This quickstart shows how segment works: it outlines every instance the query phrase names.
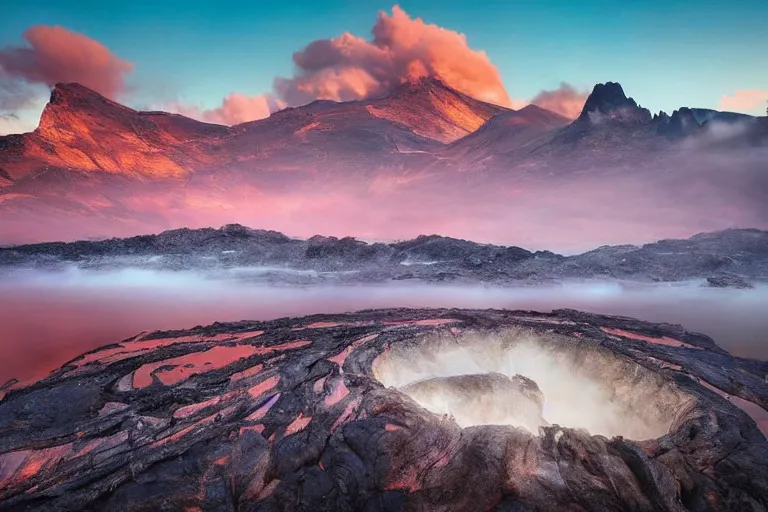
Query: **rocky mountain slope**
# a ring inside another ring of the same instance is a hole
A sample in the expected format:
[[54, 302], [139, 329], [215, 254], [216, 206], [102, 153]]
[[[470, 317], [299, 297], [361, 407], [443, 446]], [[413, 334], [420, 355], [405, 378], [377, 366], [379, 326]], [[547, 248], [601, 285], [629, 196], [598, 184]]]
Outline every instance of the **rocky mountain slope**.
[[109, 268], [138, 267], [165, 270], [197, 269], [214, 271], [225, 269], [252, 269], [260, 271], [261, 278], [273, 282], [295, 283], [408, 281], [413, 282], [450, 282], [506, 284], [535, 283], [569, 278], [614, 279], [651, 282], [714, 278], [713, 285], [748, 287], [751, 280], [768, 281], [768, 232], [750, 229], [705, 233], [683, 240], [665, 240], [640, 246], [605, 246], [579, 255], [565, 256], [546, 251], [529, 251], [522, 248], [483, 244], [433, 235], [395, 243], [368, 243], [354, 239], [317, 236], [304, 240], [290, 238], [278, 232], [249, 229], [237, 224], [219, 228], [171, 230], [159, 234], [120, 239], [66, 243], [47, 243], [0, 248], [0, 269], [7, 271], [20, 267], [55, 268], [74, 263], [82, 268]]
[[[150, 179], [185, 178], [196, 172], [236, 167], [243, 171], [308, 166], [318, 168], [317, 159], [324, 162], [328, 171], [355, 155], [363, 168], [383, 157], [411, 153], [429, 153], [450, 164], [468, 164], [496, 154], [518, 155], [572, 152], [577, 147], [592, 149], [600, 141], [606, 151], [622, 152], [629, 145], [645, 144], [644, 149], [667, 147], [670, 138], [699, 135], [709, 126], [719, 123], [731, 124], [744, 123], [753, 143], [761, 141], [763, 123], [749, 116], [702, 109], [683, 108], [668, 115], [662, 112], [654, 116], [626, 96], [621, 86], [615, 83], [598, 84], [588, 98], [580, 117], [573, 122], [533, 105], [514, 111], [479, 101], [453, 90], [433, 78], [405, 84], [383, 99], [342, 103], [319, 100], [303, 107], [283, 109], [266, 119], [229, 127], [206, 124], [175, 114], [136, 111], [111, 101], [78, 84], [56, 84], [36, 130], [32, 133], [0, 137], [0, 176], [7, 187], [33, 175], [39, 182], [40, 176], [54, 169], [91, 173], [113, 173]], [[531, 146], [532, 140], [544, 133], [548, 135]], [[413, 160], [414, 165], [425, 165], [425, 159]], [[447, 148], [440, 148], [445, 143], [453, 143]]]
[[529, 149], [543, 136], [567, 125], [572, 121], [560, 115], [533, 105], [529, 105], [519, 110], [504, 112], [493, 117], [472, 133], [458, 140], [440, 152], [440, 156], [447, 159], [446, 163], [475, 169], [492, 166]]
[[11, 180], [18, 181], [51, 168], [73, 169], [84, 173], [103, 172], [154, 178], [183, 177], [206, 160], [205, 141], [224, 136], [230, 132], [226, 127], [196, 122], [181, 116], [157, 112], [139, 112], [111, 101], [78, 84], [58, 84], [52, 91], [50, 101], [43, 111], [38, 128], [32, 133], [0, 137], [0, 167]]
[[415, 82], [407, 82], [394, 91], [391, 95], [382, 99], [363, 102], [369, 112], [375, 116], [383, 118], [405, 126], [418, 135], [445, 143], [453, 142], [476, 131], [486, 122], [498, 115], [513, 112], [512, 110], [483, 102], [475, 99], [448, 87], [438, 80], [430, 79], [423, 79]]
[[[599, 203], [616, 197], [616, 190], [643, 188], [635, 194], [647, 202], [627, 213], [642, 217], [660, 202], [677, 205], [696, 227], [692, 232], [738, 226], [768, 227], [764, 173], [768, 136], [765, 119], [689, 107], [652, 116], [615, 83], [597, 84], [575, 122], [532, 105], [516, 111], [484, 103], [452, 90], [433, 78], [402, 85], [386, 98], [342, 103], [322, 101], [280, 111], [265, 119], [229, 127], [213, 125], [162, 112], [139, 112], [108, 100], [77, 84], [57, 84], [35, 132], [0, 138], [0, 242], [51, 240], [56, 232], [67, 231], [66, 239], [142, 232], [184, 226], [199, 227], [213, 223], [261, 222], [285, 204], [293, 205], [275, 227], [286, 230], [285, 224], [301, 218], [319, 232], [325, 217], [303, 209], [308, 195], [341, 209], [350, 203], [376, 204], [383, 218], [401, 216], [404, 195], [415, 208], [422, 204], [437, 209], [460, 202], [507, 208], [511, 203], [528, 205], [524, 211], [543, 209], [549, 214], [574, 217], [553, 195], [605, 189]], [[690, 211], [705, 202], [713, 220], [698, 222], [702, 214]], [[466, 213], [467, 222], [484, 222], [485, 213]], [[747, 205], [738, 211], [726, 206], [737, 200]], [[679, 200], [678, 188], [692, 196], [687, 202]], [[638, 224], [652, 221], [632, 219], [628, 223]]]
[[451, 89], [436, 80], [425, 80], [414, 83], [406, 83], [387, 97], [377, 100], [342, 103], [318, 101], [302, 107], [285, 109], [263, 120], [238, 125], [232, 128], [204, 123], [173, 114], [137, 111], [113, 102], [78, 84], [59, 84], [54, 87], [49, 103], [44, 110], [38, 127], [33, 133], [0, 137], [0, 167], [6, 180], [19, 181], [31, 174], [55, 168], [87, 172], [99, 171], [148, 178], [183, 178], [197, 171], [244, 164], [255, 159], [264, 160], [260, 165], [281, 165], [276, 158], [281, 153], [296, 166], [302, 165], [304, 158], [327, 154], [343, 159], [351, 153], [371, 157], [384, 154], [433, 149], [474, 131], [487, 120], [506, 109], [476, 100]]

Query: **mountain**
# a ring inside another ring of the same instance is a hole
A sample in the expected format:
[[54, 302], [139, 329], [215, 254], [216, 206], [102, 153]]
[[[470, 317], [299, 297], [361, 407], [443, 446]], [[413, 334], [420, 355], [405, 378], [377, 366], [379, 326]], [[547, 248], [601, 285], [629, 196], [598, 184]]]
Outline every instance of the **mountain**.
[[[755, 119], [749, 116], [702, 109], [681, 108], [668, 115], [662, 112], [653, 117], [614, 82], [596, 85], [578, 118], [572, 123], [557, 114], [532, 105], [517, 111], [485, 103], [453, 90], [437, 80], [428, 78], [403, 84], [384, 98], [340, 103], [325, 100], [277, 112], [265, 119], [228, 127], [204, 123], [175, 114], [136, 111], [109, 100], [78, 84], [59, 84], [54, 87], [37, 129], [31, 133], [0, 137], [0, 187], [7, 187], [28, 177], [59, 171], [114, 174], [145, 179], [180, 179], [186, 182], [196, 173], [223, 170], [239, 172], [279, 171], [326, 172], [369, 172], [378, 168], [428, 167], [432, 163], [465, 169], [474, 165], [506, 165], [578, 152], [573, 161], [602, 154], [610, 157], [652, 152], [669, 146], [670, 140], [701, 134], [714, 124], [747, 125]], [[750, 132], [751, 139], [763, 140], [758, 124]]]
[[340, 103], [321, 99], [304, 106], [284, 109], [262, 120], [246, 123], [232, 127], [232, 135], [215, 147], [220, 153], [231, 156], [238, 155], [230, 164], [240, 167], [245, 163], [258, 163], [259, 167], [272, 165], [274, 169], [297, 169], [318, 171], [322, 168], [332, 168], [338, 171], [347, 170], [356, 174], [375, 168], [402, 166], [407, 161], [424, 162], [417, 155], [429, 154], [439, 150], [442, 145], [469, 133], [496, 114], [509, 111], [503, 108], [476, 100], [449, 88], [435, 79], [424, 79], [404, 84], [384, 98]]
[[453, 143], [440, 152], [440, 157], [467, 169], [487, 167], [500, 163], [508, 162], [509, 158], [525, 154], [529, 146], [540, 138], [542, 134], [550, 133], [569, 124], [572, 121], [560, 115], [533, 105], [529, 105], [517, 111], [512, 110], [500, 113], [490, 119], [474, 132]]
[[396, 166], [438, 147], [441, 143], [415, 133], [402, 124], [373, 115], [364, 104], [359, 102], [339, 103], [328, 101], [316, 101], [303, 107], [289, 108], [275, 113], [265, 119], [233, 126], [230, 135], [211, 144], [211, 150], [218, 155], [217, 167], [241, 173], [252, 173], [267, 169], [272, 172], [293, 171], [321, 174], [346, 172], [361, 175], [389, 166]]
[[598, 125], [608, 121], [618, 121], [624, 123], [644, 123], [651, 120], [651, 115], [649, 111], [639, 106], [632, 97], [627, 97], [621, 85], [613, 82], [608, 82], [604, 84], [597, 84], [587, 99], [581, 113], [575, 123], [586, 123], [594, 125]]
[[363, 102], [372, 115], [404, 125], [414, 132], [424, 137], [446, 143], [453, 142], [474, 132], [486, 122], [497, 115], [512, 112], [505, 108], [480, 101], [446, 86], [440, 81], [433, 78], [423, 78], [419, 80], [404, 83], [385, 98]]
[[[461, 237], [475, 225], [498, 222], [491, 238], [500, 239], [501, 218], [516, 207], [518, 220], [537, 210], [552, 219], [564, 214], [563, 222], [550, 222], [553, 228], [577, 218], [596, 215], [599, 208], [573, 203], [586, 192], [592, 205], [612, 204], [617, 198], [610, 187], [642, 189], [644, 205], [628, 212], [636, 226], [638, 217], [651, 217], [658, 204], [682, 205], [685, 193], [689, 210], [707, 202], [707, 214], [682, 215], [687, 227], [657, 233], [663, 237], [729, 226], [766, 226], [764, 154], [768, 133], [766, 119], [687, 107], [653, 116], [613, 82], [596, 85], [575, 122], [533, 105], [515, 111], [476, 100], [432, 78], [401, 84], [386, 97], [350, 102], [319, 101], [275, 112], [269, 118], [228, 127], [204, 123], [173, 114], [137, 111], [109, 100], [78, 84], [56, 84], [36, 131], [0, 138], [0, 240], [17, 242], [47, 239], [66, 231], [66, 238], [138, 233], [146, 230], [255, 220], [294, 233], [293, 225], [310, 222], [317, 232], [333, 211], [339, 220], [360, 222], [353, 234], [392, 237], [395, 230], [381, 229], [389, 223], [408, 226], [427, 217], [436, 223], [428, 230], [443, 232], [445, 224], [459, 225], [458, 217], [439, 217], [435, 212], [458, 209], [464, 217]], [[747, 196], [756, 205], [736, 212], [725, 203]]]
[[142, 112], [117, 104], [78, 84], [57, 84], [53, 89], [50, 102], [43, 111], [38, 128], [33, 133], [0, 137], [0, 186], [6, 186], [31, 174], [52, 169], [65, 169], [86, 172], [97, 171], [157, 179], [186, 178], [197, 171], [244, 165], [255, 160], [280, 168], [311, 168], [326, 155], [341, 156], [343, 160], [327, 167], [342, 167], [360, 165], [355, 157], [427, 151], [473, 131], [494, 115], [507, 109], [479, 101], [451, 89], [434, 79], [425, 79], [405, 84], [386, 97], [367, 101], [340, 103], [329, 101], [317, 101], [302, 107], [284, 109], [263, 120], [227, 127], [203, 123], [178, 115], [159, 112]]
[[570, 168], [593, 168], [614, 169], [629, 173], [633, 169], [650, 169], [682, 165], [677, 160], [681, 155], [691, 161], [698, 156], [690, 150], [715, 151], [728, 147], [734, 149], [764, 145], [768, 138], [763, 135], [761, 119], [742, 114], [698, 108], [680, 107], [670, 115], [663, 111], [653, 115], [625, 93], [621, 85], [613, 82], [596, 85], [587, 99], [580, 115], [575, 121], [559, 130], [550, 132], [550, 137], [533, 149], [532, 153], [537, 157], [556, 161], [567, 159]]
[[225, 136], [230, 132], [226, 127], [197, 122], [177, 115], [153, 112], [139, 112], [109, 100], [78, 84], [58, 84], [53, 88], [50, 101], [42, 113], [39, 125], [32, 133], [0, 137], [0, 167], [11, 180], [17, 181], [31, 174], [50, 168], [76, 169], [82, 172], [104, 172], [152, 178], [181, 178], [209, 160], [204, 143], [208, 139]]
[[682, 107], [673, 111], [669, 116], [664, 110], [652, 116], [649, 110], [639, 106], [633, 98], [627, 96], [619, 83], [608, 82], [604, 84], [597, 84], [588, 98], [579, 117], [573, 125], [574, 131], [579, 130], [584, 131], [585, 127], [605, 127], [610, 130], [628, 133], [650, 135], [659, 134], [673, 139], [704, 134], [712, 125], [748, 125], [755, 122], [756, 117], [730, 112], [722, 112], [710, 109]]
[[580, 115], [573, 123], [553, 135], [552, 139], [544, 151], [553, 150], [560, 153], [573, 151], [577, 149], [590, 155], [611, 158], [628, 156], [633, 159], [638, 152], [645, 153], [650, 149], [656, 150], [667, 143], [651, 128], [652, 116], [648, 110], [638, 105], [633, 98], [627, 97], [621, 85], [613, 82], [597, 84], [587, 99]]

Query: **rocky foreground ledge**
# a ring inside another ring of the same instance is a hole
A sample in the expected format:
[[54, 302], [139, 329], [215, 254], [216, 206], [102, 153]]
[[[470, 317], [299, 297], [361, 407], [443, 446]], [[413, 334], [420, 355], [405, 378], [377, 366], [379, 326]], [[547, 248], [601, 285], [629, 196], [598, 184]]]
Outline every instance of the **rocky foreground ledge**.
[[148, 333], [81, 355], [38, 383], [19, 389], [8, 389], [0, 404], [0, 510], [43, 510], [391, 511], [398, 510], [608, 511], [711, 510], [758, 511], [768, 510], [768, 443], [760, 429], [768, 432], [768, 363], [734, 358], [704, 335], [690, 333], [678, 326], [559, 310], [551, 314], [490, 310], [394, 310], [222, 324], [182, 331]]

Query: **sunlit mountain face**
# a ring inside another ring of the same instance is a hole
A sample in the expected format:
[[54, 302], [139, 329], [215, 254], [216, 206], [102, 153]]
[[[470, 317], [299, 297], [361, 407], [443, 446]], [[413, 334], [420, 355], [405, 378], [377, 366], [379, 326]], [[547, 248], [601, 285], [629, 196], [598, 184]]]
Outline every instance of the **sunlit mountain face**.
[[176, 114], [137, 111], [115, 103], [76, 83], [56, 85], [35, 132], [0, 137], [0, 243], [12, 243], [131, 235], [181, 227], [201, 227], [235, 222], [282, 231], [292, 236], [311, 236], [318, 233], [373, 239], [401, 239], [432, 232], [480, 241], [575, 252], [603, 244], [634, 243], [742, 226], [768, 227], [766, 118], [688, 108], [652, 115], [613, 82], [596, 86], [576, 121], [533, 105], [516, 110], [477, 100], [430, 77], [406, 82], [380, 98], [347, 102], [319, 101], [273, 113], [268, 118], [229, 127], [199, 122]]
[[449, 88], [434, 79], [404, 84], [391, 95], [379, 100], [342, 103], [318, 100], [304, 107], [285, 109], [262, 121], [241, 124], [233, 128], [203, 123], [175, 114], [136, 111], [109, 100], [76, 83], [56, 85], [36, 131], [25, 135], [4, 137], [3, 166], [8, 179], [18, 180], [51, 167], [83, 172], [96, 171], [156, 179], [183, 178], [204, 169], [225, 168], [239, 162], [296, 152], [296, 165], [301, 164], [301, 148], [311, 146], [316, 153], [329, 152], [336, 156], [348, 153], [370, 154], [435, 149], [442, 143], [452, 142], [476, 130], [493, 116], [507, 109], [476, 100]]

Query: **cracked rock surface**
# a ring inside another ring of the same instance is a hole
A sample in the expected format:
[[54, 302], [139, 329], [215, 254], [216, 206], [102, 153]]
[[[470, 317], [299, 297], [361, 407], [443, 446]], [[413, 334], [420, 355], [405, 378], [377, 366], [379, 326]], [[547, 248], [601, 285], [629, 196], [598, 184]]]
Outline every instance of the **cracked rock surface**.
[[[768, 394], [768, 363], [734, 358], [707, 337], [676, 326], [562, 310], [547, 313], [491, 310], [394, 309], [256, 322], [220, 323], [184, 331], [145, 333], [82, 355], [32, 386], [6, 385], [0, 407], [0, 511], [201, 511], [393, 511], [398, 510], [471, 511], [659, 511], [765, 511], [768, 504]], [[460, 412], [470, 404], [469, 398], [486, 400], [478, 410], [490, 419], [505, 396], [513, 396], [514, 410], [535, 410], [541, 423], [535, 431], [510, 424], [477, 424], [463, 428], [452, 415], [430, 412], [415, 396], [419, 390], [434, 390], [443, 401], [452, 395]], [[456, 369], [447, 367], [442, 353], [459, 352]], [[462, 373], [469, 360], [480, 372]], [[589, 415], [578, 415], [589, 404]]]

